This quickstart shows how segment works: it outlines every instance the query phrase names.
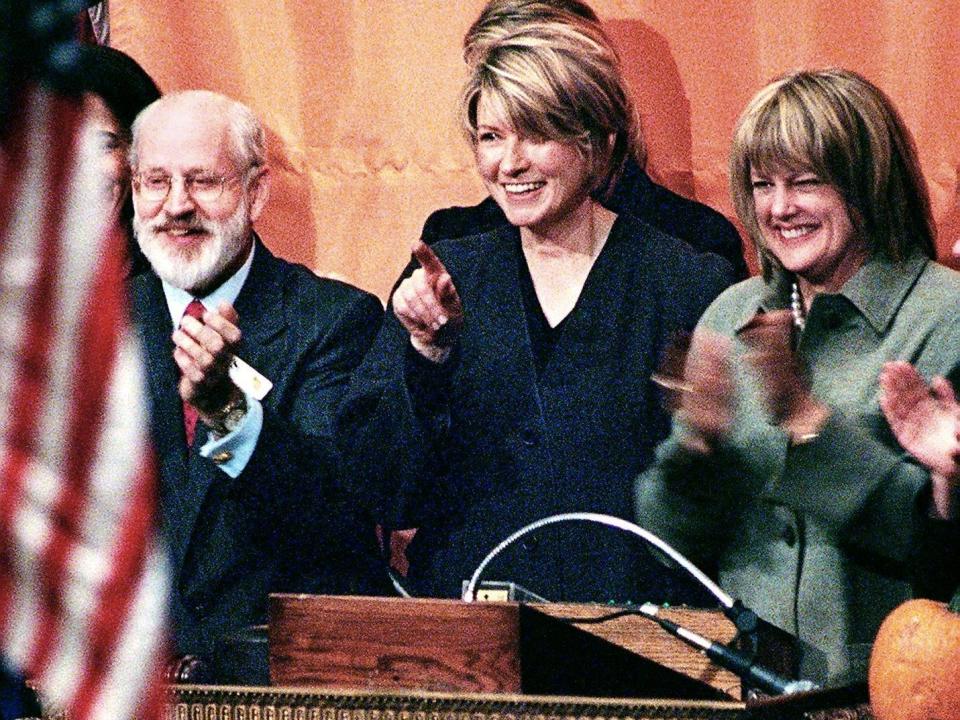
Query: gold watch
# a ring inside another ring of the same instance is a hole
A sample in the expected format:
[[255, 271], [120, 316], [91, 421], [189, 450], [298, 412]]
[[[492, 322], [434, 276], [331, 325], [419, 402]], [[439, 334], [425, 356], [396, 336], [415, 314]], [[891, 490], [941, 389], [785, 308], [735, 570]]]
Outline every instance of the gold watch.
[[242, 393], [238, 393], [236, 397], [215, 413], [207, 417], [204, 422], [217, 437], [222, 437], [236, 430], [240, 425], [248, 410], [246, 396]]

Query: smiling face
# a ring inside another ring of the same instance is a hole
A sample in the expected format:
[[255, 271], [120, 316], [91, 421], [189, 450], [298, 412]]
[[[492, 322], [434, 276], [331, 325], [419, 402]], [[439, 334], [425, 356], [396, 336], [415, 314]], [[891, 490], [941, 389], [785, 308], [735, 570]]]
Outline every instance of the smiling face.
[[478, 170], [489, 192], [513, 225], [545, 237], [568, 225], [582, 212], [589, 210], [592, 203], [589, 194], [592, 182], [590, 163], [575, 145], [547, 139], [532, 138], [519, 133], [481, 96], [477, 106], [477, 133], [475, 149]]
[[[170, 177], [171, 183], [168, 194], [161, 200], [147, 199], [134, 183], [134, 230], [142, 251], [158, 275], [172, 285], [199, 294], [215, 288], [243, 263], [252, 244], [251, 224], [259, 214], [265, 199], [264, 169], [254, 170], [255, 175], [248, 180], [249, 174], [230, 150], [234, 148], [225, 114], [206, 105], [176, 104], [161, 108], [147, 119], [139, 133], [136, 171], [143, 177]], [[187, 178], [196, 180], [225, 178], [222, 192], [217, 199], [200, 202], [187, 191]]]
[[858, 270], [869, 254], [868, 244], [857, 235], [846, 204], [836, 187], [823, 181], [813, 172], [780, 168], [769, 172], [751, 169], [751, 179], [755, 213], [766, 247], [789, 272], [795, 273], [808, 288], [814, 291], [836, 292]]

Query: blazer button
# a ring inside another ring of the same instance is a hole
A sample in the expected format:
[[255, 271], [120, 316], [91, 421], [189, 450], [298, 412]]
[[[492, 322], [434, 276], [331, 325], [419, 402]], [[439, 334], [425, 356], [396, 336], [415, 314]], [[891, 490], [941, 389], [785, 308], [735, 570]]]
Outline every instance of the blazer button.
[[834, 331], [840, 329], [844, 323], [844, 317], [838, 310], [830, 309], [824, 314], [824, 324], [828, 330]]
[[795, 528], [791, 525], [786, 525], [781, 533], [781, 538], [788, 547], [792, 547], [796, 544], [797, 536]]
[[520, 434], [520, 439], [523, 445], [530, 447], [537, 445], [537, 437], [535, 431], [530, 428], [524, 428]]

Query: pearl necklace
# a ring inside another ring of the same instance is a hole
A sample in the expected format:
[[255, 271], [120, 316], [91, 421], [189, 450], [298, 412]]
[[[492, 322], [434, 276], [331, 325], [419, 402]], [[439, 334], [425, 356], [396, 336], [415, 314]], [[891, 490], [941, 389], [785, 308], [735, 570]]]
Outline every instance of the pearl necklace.
[[805, 329], [806, 314], [801, 302], [801, 298], [799, 288], [797, 283], [793, 281], [791, 293], [791, 310], [793, 318], [793, 325], [801, 332]]

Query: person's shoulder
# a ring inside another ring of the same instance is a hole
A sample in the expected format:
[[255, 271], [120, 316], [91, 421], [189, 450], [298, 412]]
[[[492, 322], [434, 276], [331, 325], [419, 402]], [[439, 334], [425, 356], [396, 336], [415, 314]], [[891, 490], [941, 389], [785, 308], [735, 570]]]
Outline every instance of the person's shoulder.
[[661, 229], [627, 212], [621, 212], [616, 223], [617, 231], [624, 235], [625, 245], [631, 248], [635, 258], [653, 271], [662, 274], [701, 272], [714, 273], [734, 279], [735, 273], [727, 259], [713, 252], [699, 250], [683, 239], [668, 234]]
[[911, 306], [915, 311], [923, 314], [931, 321], [944, 325], [960, 328], [960, 273], [934, 260], [929, 260], [924, 266], [916, 282], [911, 289], [905, 304]]
[[940, 288], [955, 293], [960, 293], [960, 272], [953, 269], [934, 260], [930, 260], [926, 265], [921, 280], [923, 283], [932, 287]]
[[704, 325], [713, 329], [730, 335], [741, 325], [756, 313], [760, 306], [761, 299], [767, 291], [767, 285], [761, 276], [754, 276], [729, 286], [718, 295], [705, 310], [701, 321]]
[[143, 317], [148, 315], [157, 307], [163, 307], [163, 293], [161, 281], [150, 269], [127, 278], [125, 283], [129, 301], [131, 306], [130, 311], [134, 321], [139, 322]]
[[716, 236], [739, 240], [739, 234], [733, 224], [721, 213], [708, 205], [681, 195], [664, 186], [651, 181], [651, 190], [664, 230], [690, 241], [705, 233]]
[[480, 234], [494, 229], [507, 223], [506, 217], [491, 197], [487, 197], [477, 205], [469, 206], [454, 206], [437, 210], [430, 214], [424, 224], [421, 236], [422, 241], [429, 245], [444, 239], [458, 238]]
[[627, 163], [622, 180], [615, 189], [613, 201], [619, 210], [629, 212], [659, 229], [667, 234], [685, 241], [699, 252], [713, 252], [725, 258], [735, 270], [738, 280], [747, 277], [748, 269], [743, 254], [741, 238], [736, 228], [722, 213], [703, 203], [683, 196], [655, 182], [636, 163]]
[[740, 307], [746, 305], [759, 304], [761, 298], [767, 290], [767, 285], [761, 276], [754, 276], [729, 286], [716, 299], [715, 303], [725, 307]]
[[470, 266], [495, 248], [502, 247], [512, 234], [516, 233], [516, 229], [507, 223], [481, 232], [438, 240], [431, 246], [434, 251], [443, 262]]
[[721, 213], [711, 207], [697, 201], [681, 196], [666, 188], [655, 184], [655, 191], [660, 197], [658, 201], [660, 227], [668, 233], [684, 240], [692, 245], [698, 252], [712, 252], [725, 258], [735, 270], [738, 280], [747, 277], [748, 273], [741, 237], [735, 226]]
[[161, 284], [156, 274], [149, 267], [147, 269], [128, 276], [125, 280], [127, 287], [133, 292], [143, 293], [153, 286]]
[[344, 280], [318, 275], [305, 265], [271, 255], [273, 268], [283, 288], [285, 300], [289, 303], [306, 312], [322, 307], [355, 304], [374, 304], [382, 308], [380, 301], [375, 295]]

